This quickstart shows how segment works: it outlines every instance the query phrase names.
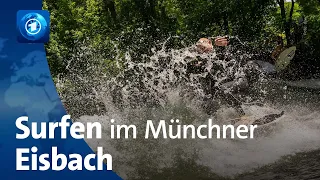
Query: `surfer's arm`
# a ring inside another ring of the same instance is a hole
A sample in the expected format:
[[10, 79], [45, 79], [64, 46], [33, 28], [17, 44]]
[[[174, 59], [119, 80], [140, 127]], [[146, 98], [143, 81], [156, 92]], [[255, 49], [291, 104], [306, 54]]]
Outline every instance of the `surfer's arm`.
[[271, 56], [275, 61], [277, 59], [283, 49], [283, 46], [279, 45], [274, 49], [274, 50], [271, 55]]
[[217, 46], [223, 47], [231, 45], [241, 45], [241, 42], [239, 41], [240, 40], [234, 37], [224, 36], [220, 36], [222, 37], [216, 37], [214, 41], [216, 43], [213, 43]]
[[214, 44], [217, 46], [227, 46], [229, 43], [229, 39], [226, 37], [217, 37], [216, 39], [215, 37]]

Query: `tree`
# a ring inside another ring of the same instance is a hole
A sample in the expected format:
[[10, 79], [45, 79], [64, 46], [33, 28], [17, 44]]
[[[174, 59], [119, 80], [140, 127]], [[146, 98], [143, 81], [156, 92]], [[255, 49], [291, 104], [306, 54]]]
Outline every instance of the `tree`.
[[285, 7], [285, 3], [284, 0], [277, 0], [278, 5], [279, 4], [281, 12], [282, 21], [284, 29], [286, 36], [287, 44], [290, 45], [291, 43], [291, 38], [292, 40], [291, 34], [292, 18], [293, 12], [294, 10], [295, 0], [291, 0], [291, 6], [289, 14], [289, 18], [287, 19], [286, 11]]
[[114, 0], [103, 0], [104, 5], [104, 9], [107, 13], [107, 11], [111, 13], [110, 14], [112, 18], [114, 24], [118, 23], [117, 22], [117, 15], [116, 11], [115, 4]]

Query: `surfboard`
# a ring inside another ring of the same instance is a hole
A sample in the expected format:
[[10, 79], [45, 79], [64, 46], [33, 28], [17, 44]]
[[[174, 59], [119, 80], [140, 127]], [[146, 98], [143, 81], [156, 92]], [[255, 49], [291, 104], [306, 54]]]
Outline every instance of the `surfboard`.
[[275, 68], [278, 72], [279, 71], [284, 70], [290, 63], [293, 58], [294, 58], [295, 54], [296, 48], [295, 46], [292, 46], [288, 48], [281, 52], [277, 60], [276, 59]]
[[240, 125], [259, 125], [257, 126], [265, 125], [269, 124], [273, 122], [284, 115], [284, 111], [283, 111], [280, 113], [269, 114], [259, 118], [260, 117], [252, 116], [247, 116], [230, 120], [230, 123], [236, 127]]

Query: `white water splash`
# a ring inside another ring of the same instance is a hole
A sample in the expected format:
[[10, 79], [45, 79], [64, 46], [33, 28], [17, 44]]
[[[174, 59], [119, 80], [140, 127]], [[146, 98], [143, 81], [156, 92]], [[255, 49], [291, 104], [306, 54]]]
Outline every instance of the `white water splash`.
[[[153, 56], [145, 56], [137, 62], [129, 53], [125, 54], [124, 69], [114, 78], [107, 78], [98, 67], [94, 71], [75, 73], [77, 77], [74, 83], [80, 83], [84, 90], [81, 95], [64, 92], [63, 97], [73, 96], [83, 102], [82, 96], [94, 98], [94, 102], [103, 102], [105, 109], [101, 115], [84, 115], [76, 120], [82, 122], [100, 122], [103, 126], [103, 139], [94, 139], [86, 140], [92, 149], [102, 145], [108, 153], [112, 154], [114, 161], [114, 169], [123, 179], [138, 178], [144, 173], [152, 175], [155, 171], [160, 173], [165, 168], [175, 167], [177, 153], [184, 159], [190, 159], [198, 164], [209, 168], [214, 173], [225, 176], [231, 176], [274, 162], [283, 156], [288, 154], [320, 148], [320, 124], [319, 120], [320, 114], [319, 110], [311, 110], [302, 105], [291, 105], [281, 106], [272, 103], [265, 107], [251, 106], [245, 106], [245, 111], [249, 114], [260, 116], [272, 113], [277, 109], [286, 111], [285, 115], [276, 122], [259, 131], [256, 138], [252, 140], [195, 140], [187, 139], [179, 140], [159, 139], [155, 140], [149, 139], [127, 139], [114, 140], [110, 139], [110, 120], [115, 119], [117, 124], [135, 124], [138, 128], [138, 135], [143, 135], [146, 120], [152, 119], [156, 121], [161, 120], [180, 119], [183, 123], [199, 125], [206, 121], [211, 116], [205, 113], [201, 105], [205, 96], [200, 79], [211, 73], [218, 84], [232, 74], [236, 80], [243, 76], [244, 68], [237, 63], [240, 59], [244, 59], [247, 55], [233, 56], [230, 60], [217, 58], [217, 54], [198, 54], [187, 48], [176, 50], [163, 48], [159, 51], [153, 50]], [[186, 69], [187, 63], [197, 56], [209, 60], [206, 66], [206, 72], [188, 75]], [[215, 122], [220, 123], [236, 116], [234, 109], [222, 106], [214, 116]], [[223, 67], [223, 71], [213, 69], [213, 62]], [[121, 97], [119, 101], [112, 101], [117, 91], [117, 96]], [[263, 95], [269, 93], [264, 89], [260, 89]], [[121, 110], [118, 105], [126, 107]], [[159, 106], [153, 106], [154, 101]], [[252, 97], [247, 94], [248, 99]]]
[[[113, 113], [103, 116], [83, 116], [78, 120], [81, 122], [99, 122], [103, 124], [104, 133], [103, 134], [103, 139], [97, 140], [91, 139], [86, 141], [94, 150], [98, 146], [103, 146], [107, 152], [113, 155], [114, 159], [114, 169], [119, 175], [125, 179], [130, 178], [138, 178], [142, 170], [150, 173], [148, 169], [157, 169], [160, 173], [162, 168], [170, 168], [175, 166], [175, 158], [176, 154], [180, 154], [186, 159], [192, 159], [199, 164], [210, 168], [212, 172], [224, 176], [233, 176], [276, 161], [283, 156], [305, 151], [314, 150], [320, 148], [320, 143], [319, 139], [320, 135], [320, 112], [313, 112], [300, 107], [284, 107], [280, 110], [286, 110], [286, 114], [273, 124], [268, 126], [264, 131], [257, 131], [256, 139], [250, 140], [235, 140], [221, 139], [195, 140], [187, 139], [179, 140], [159, 139], [155, 140], [151, 139], [144, 140], [140, 139], [114, 140], [110, 139], [110, 125], [109, 120], [112, 118], [116, 119], [116, 124], [134, 124], [138, 126], [140, 136], [145, 132], [144, 128], [146, 120], [151, 119], [150, 114], [146, 110], [121, 112], [121, 115]], [[182, 122], [186, 121], [190, 121], [189, 117], [182, 118], [183, 113], [174, 116], [171, 111], [164, 111], [153, 114], [155, 121], [164, 119], [169, 121], [172, 118], [179, 118]], [[198, 125], [204, 122], [206, 117], [196, 110], [188, 109], [197, 119], [190, 123]], [[259, 114], [263, 114], [272, 112], [274, 108], [266, 107], [252, 107], [252, 113]], [[220, 114], [220, 119], [228, 119], [233, 111], [229, 109], [224, 109], [225, 112]], [[193, 159], [194, 154], [198, 157]]]

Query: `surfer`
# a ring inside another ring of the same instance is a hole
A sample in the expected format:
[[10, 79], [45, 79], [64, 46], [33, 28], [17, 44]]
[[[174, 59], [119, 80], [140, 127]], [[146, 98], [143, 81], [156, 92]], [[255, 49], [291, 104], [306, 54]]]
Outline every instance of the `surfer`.
[[[227, 104], [235, 109], [239, 115], [241, 119], [246, 119], [247, 117], [245, 112], [242, 107], [242, 103], [238, 99], [233, 96], [232, 91], [226, 91], [223, 86], [216, 87], [215, 83], [212, 82], [212, 78], [206, 77], [203, 82], [205, 85], [204, 89], [205, 93], [213, 95], [214, 94], [220, 96]], [[213, 44], [212, 39], [208, 38], [200, 38], [196, 44], [195, 48], [197, 52], [201, 54], [212, 53], [214, 46], [221, 47], [227, 47], [230, 43], [230, 39], [226, 36], [222, 37], [218, 37], [214, 39], [214, 45]], [[250, 61], [246, 64], [249, 68], [248, 72], [250, 73], [245, 76], [253, 76], [252, 73], [260, 72], [261, 64], [263, 68], [268, 69], [271, 71], [269, 65], [267, 68], [266, 62], [254, 62]], [[271, 56], [275, 63], [277, 58], [283, 50], [283, 43], [282, 38], [278, 37], [278, 44], [275, 49]], [[247, 85], [251, 83], [247, 81], [249, 80], [244, 80], [239, 84], [237, 84], [235, 89], [239, 89], [238, 87], [242, 87], [251, 88]], [[202, 60], [198, 60], [192, 65], [196, 67], [200, 67], [204, 65], [204, 63]], [[274, 120], [278, 117], [278, 113], [273, 115], [269, 115], [271, 116], [266, 118]], [[210, 110], [212, 111], [212, 107], [209, 106]], [[231, 83], [233, 87], [236, 84]], [[205, 100], [206, 103], [210, 101]], [[201, 67], [200, 70], [204, 70]], [[265, 122], [269, 122], [269, 120]]]
[[[240, 116], [245, 116], [245, 113], [242, 107], [241, 108], [242, 103], [229, 92], [225, 89], [222, 87], [217, 87], [212, 77], [208, 76], [202, 79], [202, 84], [206, 85], [202, 88], [208, 96], [208, 94], [212, 96], [214, 96], [212, 95], [218, 96], [222, 99], [230, 106], [234, 108]], [[204, 54], [211, 53], [213, 52], [214, 45], [216, 46], [220, 47], [224, 47], [228, 46], [230, 40], [226, 37], [218, 37], [214, 39], [214, 44], [213, 46], [212, 40], [208, 38], [200, 38], [196, 44], [195, 49], [199, 54]], [[205, 61], [198, 58], [197, 59], [197, 60], [193, 62], [191, 66], [188, 67], [188, 72], [191, 73], [195, 73], [203, 71], [204, 69], [203, 65], [205, 64]], [[210, 113], [214, 110], [211, 99], [213, 97], [209, 97], [204, 99], [205, 105], [206, 105], [205, 110], [209, 113]]]

